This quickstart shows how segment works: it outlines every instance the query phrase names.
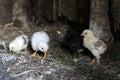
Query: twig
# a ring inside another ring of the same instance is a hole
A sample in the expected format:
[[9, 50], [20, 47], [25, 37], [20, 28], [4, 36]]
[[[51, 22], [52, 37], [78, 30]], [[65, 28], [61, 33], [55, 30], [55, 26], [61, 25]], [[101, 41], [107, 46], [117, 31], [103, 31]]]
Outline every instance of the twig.
[[36, 71], [34, 70], [29, 70], [18, 74], [16, 74], [10, 77], [17, 77], [30, 72], [32, 71]]
[[0, 33], [1, 36], [5, 31], [6, 29], [12, 26], [13, 26], [13, 22], [5, 24], [3, 29]]
[[5, 49], [6, 51], [7, 49], [7, 48], [5, 44], [5, 41], [3, 41], [3, 46]]
[[31, 69], [36, 69], [40, 67], [38, 67], [28, 67]]

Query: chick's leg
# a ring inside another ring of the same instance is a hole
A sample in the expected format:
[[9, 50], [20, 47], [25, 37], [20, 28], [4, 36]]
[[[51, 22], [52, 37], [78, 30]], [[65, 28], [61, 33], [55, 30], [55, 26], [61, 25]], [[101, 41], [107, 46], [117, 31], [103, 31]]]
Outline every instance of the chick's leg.
[[20, 52], [24, 54], [28, 53], [25, 47], [24, 51]]
[[36, 57], [37, 51], [36, 51], [29, 57]]
[[94, 64], [96, 60], [96, 58], [92, 58], [94, 59], [90, 62], [90, 64]]
[[97, 62], [98, 65], [100, 63], [99, 58], [100, 60], [100, 56], [96, 56]]
[[44, 56], [43, 59], [47, 58], [46, 57], [46, 52], [44, 52]]

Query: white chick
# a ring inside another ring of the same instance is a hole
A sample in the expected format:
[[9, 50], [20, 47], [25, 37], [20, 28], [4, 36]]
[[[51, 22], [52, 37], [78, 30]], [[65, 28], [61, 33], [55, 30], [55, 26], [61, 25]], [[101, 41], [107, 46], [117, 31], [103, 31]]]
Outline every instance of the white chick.
[[44, 54], [44, 58], [43, 56], [44, 60], [46, 58], [46, 54], [48, 50], [49, 46], [48, 44], [49, 42], [49, 37], [46, 32], [42, 31], [38, 32], [36, 32], [32, 35], [31, 39], [31, 43], [32, 47], [35, 52], [31, 55], [31, 57], [35, 57], [37, 53], [37, 51], [42, 51]]
[[[107, 45], [101, 40], [94, 36], [93, 32], [91, 30], [87, 29], [83, 31], [81, 35], [81, 36], [85, 37], [83, 39], [83, 46], [85, 47], [90, 51], [91, 51], [92, 54], [96, 57], [98, 65], [99, 63], [100, 55], [104, 53], [107, 48]], [[90, 64], [95, 63], [95, 57], [91, 62], [92, 63]]]
[[9, 44], [9, 48], [10, 52], [14, 52], [18, 53], [22, 50], [25, 49], [25, 52], [22, 53], [26, 53], [26, 49], [29, 41], [28, 42], [28, 37], [25, 35], [21, 35], [17, 37], [16, 36], [15, 40], [14, 40]]

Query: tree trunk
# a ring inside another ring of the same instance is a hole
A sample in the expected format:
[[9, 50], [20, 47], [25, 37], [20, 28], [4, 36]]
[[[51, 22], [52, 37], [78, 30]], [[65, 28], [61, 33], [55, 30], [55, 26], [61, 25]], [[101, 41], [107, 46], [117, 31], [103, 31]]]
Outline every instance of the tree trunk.
[[26, 30], [26, 31], [30, 31], [28, 24], [28, 20], [26, 19], [28, 19], [27, 15], [27, 11], [25, 6], [26, 6], [27, 3], [28, 5], [27, 1], [29, 0], [13, 0], [13, 23], [14, 27], [20, 27]]
[[10, 0], [0, 0], [0, 27], [1, 27], [6, 24], [9, 23], [13, 22], [12, 21], [12, 1]]
[[86, 24], [90, 23], [89, 22], [88, 20], [89, 16], [89, 2], [91, 1], [87, 0], [30, 0], [32, 1], [33, 9], [33, 13], [35, 13], [34, 16], [38, 18], [37, 19], [41, 22], [42, 22], [41, 20], [42, 18], [48, 21], [55, 21], [60, 18], [65, 18], [67, 20], [74, 21]]
[[109, 15], [108, 14], [109, 8], [107, 7], [109, 7], [108, 3], [109, 5], [109, 0], [91, 0], [90, 7], [90, 19], [89, 24], [90, 22], [89, 26], [92, 31], [93, 31], [95, 36], [96, 36], [108, 44], [109, 47], [110, 43], [112, 43], [113, 39], [113, 38], [112, 34], [110, 30], [110, 26]]
[[120, 0], [111, 0], [110, 4], [111, 6], [111, 20], [113, 32], [116, 40], [120, 40]]

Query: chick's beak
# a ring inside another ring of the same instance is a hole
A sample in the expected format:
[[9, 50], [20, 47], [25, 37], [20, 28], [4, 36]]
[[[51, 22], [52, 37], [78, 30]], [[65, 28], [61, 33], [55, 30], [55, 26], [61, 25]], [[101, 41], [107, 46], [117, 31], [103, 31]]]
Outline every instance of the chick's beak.
[[10, 48], [9, 52], [13, 52], [12, 48], [11, 50]]
[[81, 35], [82, 36], [84, 36], [83, 32]]
[[46, 56], [46, 51], [44, 51], [44, 57], [43, 57], [45, 60]]

